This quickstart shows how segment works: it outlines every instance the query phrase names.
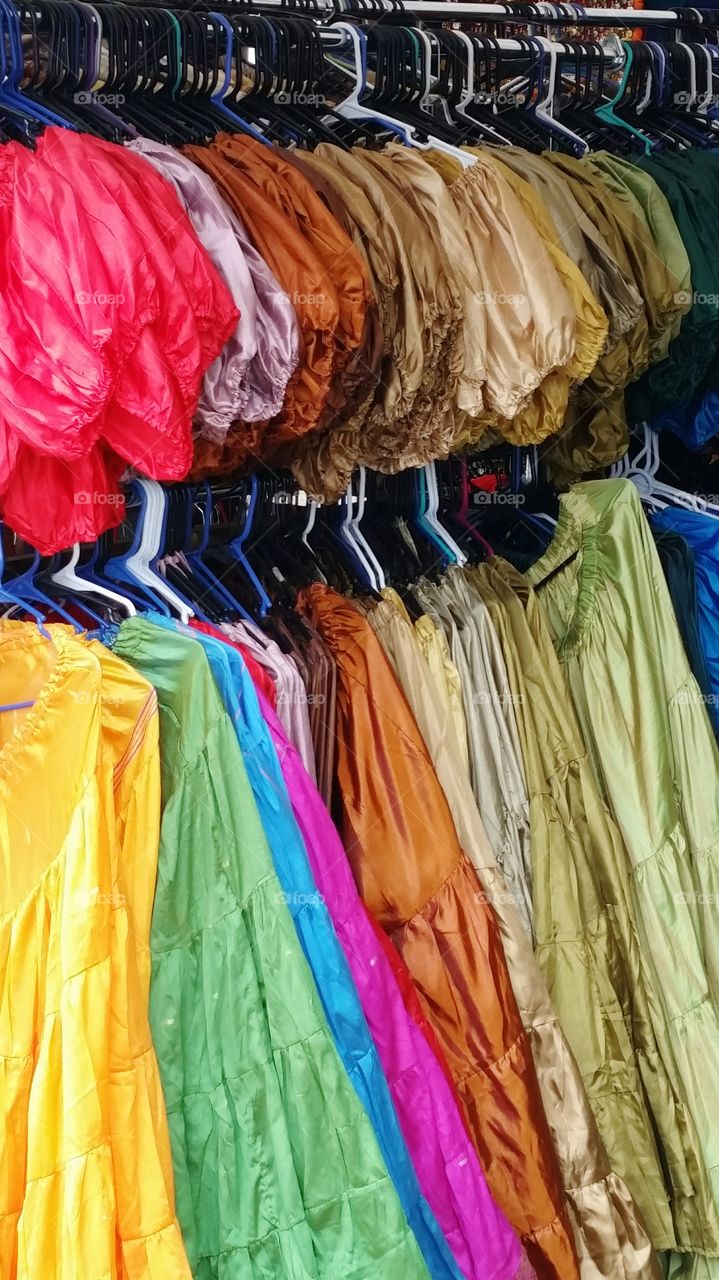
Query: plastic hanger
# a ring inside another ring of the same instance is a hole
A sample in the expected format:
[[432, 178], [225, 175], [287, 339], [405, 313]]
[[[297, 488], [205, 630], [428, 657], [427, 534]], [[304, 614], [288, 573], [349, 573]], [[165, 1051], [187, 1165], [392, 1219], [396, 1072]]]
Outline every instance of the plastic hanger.
[[371, 547], [364, 536], [361, 527], [361, 522], [365, 513], [367, 492], [366, 481], [366, 469], [363, 465], [357, 468], [357, 498], [350, 520], [350, 528], [354, 539], [363, 552], [373, 571], [377, 591], [381, 591], [387, 586], [384, 570]]
[[252, 472], [249, 477], [249, 501], [246, 516], [240, 531], [229, 545], [230, 552], [242, 566], [258, 596], [260, 617], [264, 617], [271, 607], [272, 601], [254, 570], [247, 557], [245, 549], [245, 544], [252, 527], [257, 500], [258, 482], [256, 474]]
[[357, 499], [353, 491], [353, 482], [352, 477], [339, 504], [341, 515], [338, 529], [340, 540], [348, 550], [353, 561], [358, 567], [361, 577], [374, 592], [378, 592], [378, 579], [376, 575], [374, 563], [368, 558], [363, 545], [355, 538], [352, 522], [355, 504]]
[[439, 495], [435, 464], [432, 462], [425, 465], [424, 470], [426, 480], [428, 500], [424, 518], [447, 549], [456, 564], [463, 566], [468, 562], [465, 554], [446, 528], [441, 524], [438, 517]]
[[340, 20], [333, 24], [333, 29], [342, 31], [350, 42], [354, 57], [354, 68], [355, 82], [352, 89], [346, 98], [336, 104], [334, 109], [337, 114], [349, 120], [356, 120], [376, 123], [398, 135], [407, 146], [415, 146], [415, 138], [413, 129], [402, 121], [371, 109], [361, 103], [360, 99], [367, 87], [366, 75], [367, 63], [367, 38], [364, 31]]
[[[4, 526], [0, 525], [0, 601], [9, 604], [18, 608], [35, 620], [41, 633], [46, 639], [51, 640], [50, 635], [45, 626], [46, 619], [44, 614], [27, 601], [17, 596], [5, 580], [5, 555], [2, 535]], [[33, 704], [17, 704], [18, 708], [21, 706]]]
[[[78, 576], [76, 569], [80, 555], [80, 544], [76, 543], [73, 547], [69, 562], [51, 574], [52, 581], [58, 585], [81, 597], [88, 596], [95, 598], [99, 597], [107, 601], [109, 605], [113, 604], [124, 610], [127, 616], [135, 616], [137, 612], [134, 604], [125, 596], [98, 584], [92, 586], [84, 579]], [[97, 621], [103, 621], [98, 616]]]
[[194, 612], [168, 586], [162, 578], [151, 570], [150, 565], [159, 553], [162, 527], [162, 510], [155, 490], [161, 487], [153, 481], [138, 477], [131, 483], [130, 492], [139, 498], [139, 513], [130, 549], [121, 555], [107, 560], [104, 573], [114, 582], [126, 582], [137, 585], [159, 611], [169, 616], [172, 607], [186, 623]]

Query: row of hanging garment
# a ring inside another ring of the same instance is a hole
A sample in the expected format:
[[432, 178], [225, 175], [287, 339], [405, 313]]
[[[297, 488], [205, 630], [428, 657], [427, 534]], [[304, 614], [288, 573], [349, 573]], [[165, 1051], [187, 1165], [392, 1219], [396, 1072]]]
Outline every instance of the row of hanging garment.
[[[532, 952], [527, 898], [520, 918], [468, 789], [449, 799], [467, 759], [462, 691], [446, 645], [428, 613], [418, 621], [416, 662], [439, 680], [435, 726], [418, 685], [415, 721], [362, 611], [328, 585], [302, 588], [294, 628], [280, 594], [261, 626], [245, 621], [241, 606], [220, 625], [193, 617], [192, 626], [147, 606], [100, 640], [50, 621], [2, 623], [2, 787], [6, 827], [3, 894], [3, 1053], [9, 1081], [4, 1102], [3, 1268], [8, 1275], [258, 1275], [490, 1277], [658, 1276], [656, 1258], [631, 1194], [608, 1161], [579, 1073]], [[300, 716], [288, 716], [288, 703], [327, 705], [270, 638], [282, 623], [309, 668], [323, 651], [334, 670], [332, 771], [341, 839], [311, 778], [312, 752]], [[168, 579], [140, 573], [131, 555], [115, 599], [132, 586], [137, 603], [155, 587], [164, 606], [173, 598]], [[200, 613], [208, 598], [208, 582], [198, 560], [184, 567]], [[351, 551], [337, 537], [335, 556], [351, 582], [355, 573]], [[257, 529], [273, 564], [282, 529]], [[443, 755], [445, 703], [459, 756]], [[416, 514], [407, 533], [421, 564], [422, 519]], [[157, 518], [146, 481], [139, 531]], [[65, 587], [64, 608], [87, 607], [82, 589]], [[44, 803], [37, 803], [37, 778], [47, 779]], [[97, 605], [98, 582], [83, 591]], [[13, 576], [2, 592], [13, 605]]]
[[[627, 479], [577, 484], [548, 512], [530, 460], [495, 449], [483, 460], [365, 478], [346, 528], [302, 502], [289, 477], [257, 476], [214, 492], [211, 525], [201, 491], [139, 483], [128, 504], [127, 550], [76, 565], [78, 581], [45, 598], [32, 570], [7, 562], [0, 587], [7, 611], [42, 606], [35, 622], [2, 622], [3, 962], [3, 1269], [10, 1275], [226, 1276], [333, 1275], [659, 1279], [661, 1251], [671, 1280], [714, 1280], [719, 1264], [717, 1129], [711, 1095], [719, 1044], [715, 991], [719, 756], [637, 490]], [[115, 560], [110, 616], [129, 615], [98, 636], [51, 621], [98, 607]], [[161, 558], [147, 570], [142, 550], [148, 533]], [[335, 826], [315, 782], [324, 768]]]
[[[693, 43], [624, 42], [620, 84], [609, 77], [617, 52], [590, 42], [501, 39], [387, 23], [336, 22], [326, 29], [303, 13], [288, 17], [74, 6], [43, 1], [2, 12], [8, 60], [0, 112], [18, 139], [2, 147], [4, 276], [0, 403], [4, 441], [0, 493], [5, 522], [46, 553], [94, 537], [123, 518], [120, 477], [127, 466], [165, 482], [237, 469], [260, 458], [287, 466], [314, 498], [335, 500], [358, 464], [389, 472], [497, 439], [544, 444], [552, 477], [563, 483], [617, 459], [627, 447], [627, 420], [658, 419], [697, 441], [713, 431], [712, 372], [719, 340], [719, 283], [711, 251], [716, 184], [713, 28], [699, 28]], [[37, 485], [53, 496], [41, 511], [33, 500]]]

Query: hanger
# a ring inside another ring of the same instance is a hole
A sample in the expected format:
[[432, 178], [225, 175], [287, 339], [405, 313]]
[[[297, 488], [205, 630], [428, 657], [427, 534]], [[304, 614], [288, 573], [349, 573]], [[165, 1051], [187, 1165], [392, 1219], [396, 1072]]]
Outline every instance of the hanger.
[[[41, 633], [46, 639], [51, 640], [50, 635], [45, 625], [46, 621], [45, 615], [22, 597], [16, 595], [12, 588], [12, 584], [8, 584], [5, 578], [6, 564], [2, 533], [4, 528], [0, 524], [0, 601], [11, 605], [21, 610], [35, 620]], [[15, 704], [18, 710], [33, 703]], [[14, 706], [1, 709], [16, 709]]]
[[160, 575], [152, 570], [151, 565], [158, 557], [161, 541], [164, 500], [159, 483], [138, 476], [131, 482], [130, 493], [139, 499], [139, 513], [130, 548], [122, 555], [108, 559], [105, 565], [105, 573], [113, 581], [138, 586], [158, 611], [169, 616], [173, 608], [183, 622], [188, 622], [194, 611], [172, 590]]
[[351, 477], [349, 483], [338, 505], [339, 518], [338, 531], [340, 539], [347, 549], [354, 564], [359, 572], [360, 578], [374, 593], [378, 592], [379, 581], [375, 571], [374, 558], [370, 559], [366, 554], [365, 547], [355, 536], [352, 521], [354, 510], [354, 505], [358, 500], [353, 491], [353, 480]]

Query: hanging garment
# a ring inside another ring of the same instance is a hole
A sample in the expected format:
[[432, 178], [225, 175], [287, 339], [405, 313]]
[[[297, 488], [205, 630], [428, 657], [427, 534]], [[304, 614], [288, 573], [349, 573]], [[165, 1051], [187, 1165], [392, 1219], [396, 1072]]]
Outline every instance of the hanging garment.
[[636, 945], [628, 912], [626, 876], [615, 870], [623, 855], [620, 839], [599, 796], [575, 721], [564, 709], [568, 700], [548, 638], [535, 623], [535, 603], [521, 576], [505, 562], [490, 560], [472, 575], [499, 635], [513, 694], [529, 786], [531, 839], [538, 956], [562, 1025], [579, 1065], [613, 1168], [626, 1181], [642, 1212], [651, 1239], [659, 1250], [673, 1247], [675, 1235], [651, 1117], [651, 1101], [662, 1104], [663, 1094], [646, 1097], [657, 1076], [656, 1047], [645, 1031], [646, 1004], [635, 994], [642, 980], [630, 968]]
[[[332, 1037], [345, 1070], [372, 1124], [382, 1154], [410, 1225], [422, 1251], [430, 1275], [441, 1280], [461, 1280], [460, 1273], [436, 1221], [423, 1198], [397, 1120], [389, 1092], [346, 959], [336, 935], [324, 900], [315, 883], [269, 731], [261, 714], [256, 693], [249, 674], [238, 654], [230, 649], [228, 638], [202, 632], [198, 634], [226, 709], [234, 725], [252, 791], [283, 896], [292, 917], [299, 940], [313, 976]], [[180, 630], [174, 620], [151, 615], [156, 624]]]
[[502, 147], [492, 153], [495, 161], [528, 181], [544, 201], [559, 233], [561, 248], [576, 265], [608, 317], [607, 346], [585, 383], [572, 389], [563, 429], [545, 444], [542, 455], [550, 474], [560, 482], [566, 473], [573, 477], [611, 462], [625, 452], [628, 435], [623, 390], [633, 371], [630, 337], [641, 324], [643, 303], [630, 269], [621, 234], [622, 218], [610, 220], [600, 208], [604, 200], [589, 195], [582, 181], [562, 172], [544, 156], [537, 156], [516, 147]]
[[423, 580], [415, 586], [415, 592], [424, 605], [435, 610], [451, 639], [451, 648], [466, 691], [465, 704], [469, 736], [471, 764], [471, 786], [493, 852], [529, 938], [533, 937], [529, 811], [526, 782], [513, 701], [500, 648], [485, 607], [460, 576], [445, 575], [440, 587]]
[[211, 180], [194, 164], [170, 146], [140, 138], [128, 144], [170, 182], [188, 214], [197, 235], [231, 292], [239, 313], [236, 330], [205, 374], [196, 414], [203, 436], [222, 443], [234, 418], [261, 422], [280, 412], [287, 384], [299, 360], [299, 331], [292, 303], [250, 240], [238, 215], [223, 201]]
[[487, 423], [492, 424], [497, 418], [512, 419], [526, 408], [544, 379], [555, 370], [564, 370], [574, 357], [576, 320], [574, 307], [544, 241], [509, 185], [493, 164], [477, 152], [473, 165], [453, 181], [449, 189], [466, 230], [483, 280], [487, 328], [486, 376], [484, 395]]
[[414, 720], [369, 624], [352, 606], [326, 587], [312, 586], [306, 594], [306, 604], [335, 657], [338, 671], [336, 782], [343, 841], [362, 899], [398, 948], [412, 976], [426, 1014], [435, 1029], [459, 1091], [469, 1128], [494, 1198], [521, 1236], [538, 1277], [567, 1280], [579, 1272], [560, 1178], [528, 1044], [512, 992], [494, 917], [480, 890], [474, 870], [460, 849], [447, 804]]
[[676, 292], [669, 302], [669, 311], [673, 313], [670, 331], [672, 339], [680, 332], [682, 320], [690, 308], [692, 288], [690, 259], [668, 201], [661, 189], [650, 175], [625, 158], [602, 151], [591, 153], [590, 163], [607, 179], [612, 178], [634, 196], [640, 206], [650, 231], [657, 253], [665, 265], [670, 279], [675, 283]]
[[[203, 375], [235, 328], [238, 316], [230, 294], [206, 254], [171, 187], [140, 157], [98, 139], [63, 128], [48, 128], [31, 151], [14, 143], [2, 148], [4, 199], [0, 218], [5, 259], [0, 310], [0, 501], [5, 522], [47, 553], [94, 537], [123, 518], [124, 500], [117, 481], [127, 461], [157, 479], [182, 479], [192, 458], [191, 423]], [[52, 501], [37, 504], [38, 479]]]
[[[127, 1280], [189, 1280], [190, 1273], [174, 1211], [172, 1170], [163, 1098], [147, 1020], [149, 928], [159, 831], [159, 768], [156, 700], [150, 687], [118, 661], [79, 641], [68, 628], [50, 626], [48, 641], [33, 624], [4, 622], [0, 634], [2, 704], [35, 699], [28, 712], [3, 711], [0, 768], [3, 820], [1, 1069], [3, 1078], [0, 1143], [3, 1176], [0, 1197], [0, 1271], [9, 1280], [69, 1280], [100, 1274]], [[46, 779], [42, 802], [38, 802], [38, 778]]]
[[590, 375], [603, 351], [607, 339], [608, 323], [606, 315], [576, 266], [562, 249], [558, 230], [542, 198], [527, 181], [492, 157], [488, 150], [466, 147], [467, 151], [482, 158], [483, 164], [493, 166], [500, 182], [509, 186], [544, 244], [558, 276], [571, 300], [575, 315], [575, 336], [574, 353], [564, 367], [550, 372], [534, 393], [530, 404], [512, 419], [501, 420], [500, 429], [503, 437], [515, 444], [538, 443], [561, 428], [566, 414], [569, 393], [574, 382], [582, 382]]
[[672, 1186], [673, 1216], [680, 1246], [689, 1252], [719, 1255], [719, 1141], [708, 1084], [719, 1067], [719, 1026], [716, 1007], [717, 945], [715, 922], [719, 836], [716, 744], [680, 639], [657, 553], [635, 487], [628, 481], [597, 481], [579, 485], [562, 497], [559, 524], [551, 546], [527, 575], [538, 589], [600, 789], [610, 806], [626, 848], [642, 968], [645, 972], [651, 1016], [663, 1070], [677, 1103], [664, 1121], [654, 1108]]
[[[636, 164], [657, 182], [669, 203], [690, 259], [692, 290], [689, 309], [683, 320], [679, 334], [670, 347], [667, 359], [651, 369], [629, 394], [628, 401], [632, 421], [650, 420], [662, 426], [665, 413], [666, 423], [696, 447], [712, 434], [712, 413], [704, 414], [705, 427], [697, 431], [694, 419], [702, 410], [701, 382], [713, 364], [719, 342], [719, 279], [707, 216], [719, 193], [719, 167], [698, 149], [693, 149], [690, 156], [670, 155], [643, 157]], [[683, 411], [672, 416], [670, 406], [683, 405]]]
[[283, 654], [276, 642], [266, 635], [251, 622], [222, 623], [222, 629], [228, 637], [246, 646], [259, 663], [273, 676], [277, 687], [277, 713], [285, 731], [302, 758], [304, 766], [312, 778], [316, 780], [316, 765], [310, 728], [307, 693], [292, 656]]
[[466, 720], [459, 672], [451, 657], [448, 643], [443, 631], [428, 613], [415, 620], [414, 629], [417, 642], [436, 685], [439, 690], [448, 715], [448, 734], [466, 773], [469, 769], [469, 752]]
[[[320, 158], [331, 161], [345, 180], [357, 186], [368, 203], [384, 245], [391, 271], [392, 293], [385, 301], [385, 316], [388, 328], [389, 350], [382, 367], [374, 402], [362, 428], [358, 463], [389, 472], [398, 471], [418, 457], [414, 441], [427, 439], [436, 421], [435, 406], [446, 398], [442, 363], [457, 340], [452, 336], [452, 327], [459, 317], [457, 296], [443, 247], [429, 234], [426, 222], [409, 201], [398, 197], [398, 189], [383, 170], [369, 163], [361, 148], [354, 147], [350, 153], [323, 142], [315, 149]], [[437, 416], [441, 426], [446, 416], [444, 410]]]
[[431, 754], [463, 848], [471, 860], [499, 925], [512, 984], [531, 1045], [543, 1100], [569, 1201], [582, 1277], [659, 1277], [658, 1263], [632, 1198], [622, 1180], [612, 1171], [575, 1061], [562, 1032], [516, 905], [516, 895], [510, 891], [493, 856], [484, 828], [461, 764], [452, 751], [441, 701], [425, 668], [408, 618], [402, 614], [399, 597], [387, 593], [385, 600], [367, 614], [389, 656]]
[[158, 692], [163, 776], [163, 806], [158, 877], [152, 924], [151, 1021], [169, 1116], [180, 1222], [193, 1271], [198, 1280], [267, 1275], [387, 1277], [428, 1274], [382, 1161], [372, 1130], [337, 1056], [271, 860], [232, 723], [224, 709], [200, 643], [136, 617], [121, 624], [115, 650], [151, 680]]
[[[686, 560], [678, 577], [684, 585], [684, 604], [678, 611], [675, 591], [680, 588], [677, 582], [672, 598], [685, 649], [698, 685], [697, 695], [707, 708], [716, 731], [719, 731], [719, 616], [717, 612], [719, 556], [719, 523], [713, 517], [697, 512], [669, 507], [653, 514], [651, 522], [657, 536], [681, 535], [690, 549], [692, 564], [687, 567]], [[658, 545], [661, 555], [661, 541]]]
[[711, 655], [718, 653], [716, 643], [712, 643], [715, 632], [715, 611], [711, 604], [712, 555], [707, 556], [701, 578], [701, 606], [698, 599], [697, 584], [697, 560], [704, 560], [701, 548], [697, 557], [687, 538], [673, 529], [672, 512], [668, 509], [664, 520], [651, 519], [652, 532], [668, 586], [677, 623], [689, 663], [698, 685], [702, 699], [708, 710], [716, 732], [719, 728], [719, 711], [716, 694], [719, 690], [713, 687], [711, 672], [719, 673]]
[[360, 900], [336, 830], [275, 715], [260, 696], [260, 706], [269, 728], [319, 891], [327, 905], [351, 969], [424, 1194], [435, 1214], [465, 1277], [487, 1280], [509, 1275], [520, 1280], [530, 1268], [522, 1263], [517, 1238], [491, 1199], [481, 1168], [460, 1116], [448, 1071], [437, 1045], [436, 1056], [429, 1044], [407, 1010], [383, 943], [391, 953], [406, 985], [414, 991], [399, 958], [379, 926], [375, 934], [371, 919]]

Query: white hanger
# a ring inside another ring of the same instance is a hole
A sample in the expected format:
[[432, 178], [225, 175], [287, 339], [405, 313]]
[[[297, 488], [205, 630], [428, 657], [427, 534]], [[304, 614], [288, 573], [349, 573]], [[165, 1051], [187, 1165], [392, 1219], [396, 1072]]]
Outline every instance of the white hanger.
[[386, 581], [383, 569], [363, 534], [360, 525], [366, 506], [366, 468], [362, 465], [358, 470], [357, 493], [357, 499], [355, 511], [350, 520], [350, 525], [354, 539], [362, 548], [367, 559], [373, 568], [377, 584], [377, 591], [386, 588]]
[[69, 562], [60, 569], [51, 574], [52, 581], [81, 596], [87, 594], [97, 598], [102, 598], [121, 606], [126, 612], [128, 616], [136, 616], [137, 611], [132, 601], [119, 593], [98, 584], [92, 583], [79, 577], [75, 570], [79, 561], [80, 551], [80, 543], [74, 543]]
[[425, 465], [424, 469], [427, 487], [428, 503], [424, 518], [449, 549], [460, 566], [467, 565], [467, 557], [458, 544], [438, 518], [439, 494], [435, 466], [433, 462]]
[[166, 499], [161, 486], [155, 481], [139, 476], [136, 481], [147, 493], [147, 502], [139, 546], [136, 552], [127, 559], [126, 567], [139, 583], [147, 586], [176, 612], [183, 623], [187, 625], [194, 612], [172, 589], [164, 579], [150, 568], [150, 564], [159, 554], [162, 530], [163, 516]]
[[[431, 108], [434, 96], [431, 92], [431, 70], [433, 51], [432, 40], [428, 32], [420, 28], [415, 28], [414, 33], [423, 43], [426, 51], [425, 68], [425, 81], [423, 93], [419, 103], [420, 110], [426, 111], [428, 115], [428, 124], [431, 123]], [[449, 155], [458, 160], [464, 169], [471, 168], [476, 162], [476, 158], [470, 155], [459, 147], [447, 143], [441, 139], [436, 137], [428, 131], [428, 143], [422, 143], [415, 139], [414, 145], [419, 149], [434, 149]]]
[[362, 547], [353, 535], [352, 519], [354, 508], [355, 499], [352, 486], [352, 478], [349, 483], [345, 492], [345, 510], [339, 531], [341, 538], [351, 550], [362, 566], [371, 587], [376, 591], [378, 590], [378, 583], [374, 568], [368, 559]]
[[544, 97], [536, 103], [534, 110], [538, 116], [552, 126], [552, 130], [561, 132], [564, 136], [580, 147], [583, 154], [589, 152], [589, 147], [585, 140], [571, 130], [552, 114], [555, 100], [557, 79], [558, 60], [556, 43], [541, 36], [533, 36], [532, 40], [543, 47], [549, 56], [549, 74], [546, 81], [547, 87]]

